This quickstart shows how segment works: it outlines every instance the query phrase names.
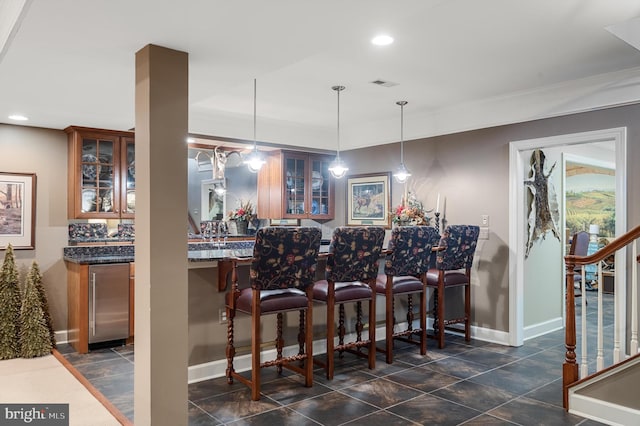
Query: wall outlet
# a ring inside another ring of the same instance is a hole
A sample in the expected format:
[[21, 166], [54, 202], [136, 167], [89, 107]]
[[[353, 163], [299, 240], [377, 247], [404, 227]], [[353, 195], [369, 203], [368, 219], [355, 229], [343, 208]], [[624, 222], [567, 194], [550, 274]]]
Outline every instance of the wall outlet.
[[481, 215], [481, 226], [486, 227], [490, 226], [489, 225], [489, 215]]
[[219, 322], [220, 324], [224, 324], [227, 323], [227, 317], [226, 308], [221, 308], [223, 309], [219, 309]]

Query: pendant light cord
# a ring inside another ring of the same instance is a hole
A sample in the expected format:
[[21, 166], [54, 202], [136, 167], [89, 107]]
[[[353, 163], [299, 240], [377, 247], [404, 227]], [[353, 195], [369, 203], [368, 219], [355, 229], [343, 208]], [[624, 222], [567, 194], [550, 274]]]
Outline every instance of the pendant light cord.
[[339, 87], [337, 90], [336, 88], [337, 94], [337, 156], [339, 159], [340, 151], [340, 93], [341, 89]]
[[409, 102], [405, 101], [399, 101], [395, 103], [401, 107], [401, 165], [405, 166], [404, 165], [404, 138], [403, 134], [404, 124], [403, 125], [404, 117], [404, 106]]
[[403, 134], [403, 114], [404, 104], [401, 104], [401, 164], [404, 165], [404, 150], [403, 145], [404, 141]]
[[256, 80], [254, 77], [254, 93], [253, 114], [253, 124], [254, 136], [253, 134], [254, 142], [254, 151], [257, 152], [257, 148], [256, 129], [256, 95], [257, 87]]
[[331, 88], [337, 92], [337, 153], [336, 158], [339, 159], [340, 157], [340, 92], [345, 89], [345, 86], [336, 85]]

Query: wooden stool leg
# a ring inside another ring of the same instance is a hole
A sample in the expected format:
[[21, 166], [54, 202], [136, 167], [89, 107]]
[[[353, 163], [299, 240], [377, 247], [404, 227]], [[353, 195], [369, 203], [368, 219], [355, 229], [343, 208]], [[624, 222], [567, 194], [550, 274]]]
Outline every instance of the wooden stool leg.
[[426, 315], [427, 304], [426, 299], [426, 288], [423, 287], [423, 289], [420, 295], [420, 303], [419, 301], [420, 309], [420, 314], [419, 318], [420, 324], [420, 351], [421, 355], [426, 355], [427, 347]]
[[[439, 284], [437, 294], [437, 303], [438, 301], [437, 314], [438, 318], [437, 321], [438, 329], [437, 334], [438, 346], [440, 349], [444, 348], [444, 334], [445, 330], [444, 317], [445, 310], [444, 309], [444, 296], [445, 290], [443, 285]], [[440, 273], [444, 273], [441, 270]]]
[[252, 375], [251, 388], [251, 397], [254, 402], [260, 399], [260, 353], [261, 349], [260, 330], [260, 321], [261, 319], [259, 301], [259, 290], [253, 290], [252, 315], [251, 321], [252, 323], [252, 341], [251, 346], [252, 358], [251, 362], [252, 368], [251, 377]]
[[393, 332], [395, 323], [394, 310], [394, 301], [391, 288], [389, 278], [387, 284], [387, 288], [385, 296], [386, 302], [385, 327], [385, 336], [386, 340], [385, 344], [386, 358], [386, 363], [390, 365], [393, 361]]
[[[375, 337], [376, 331], [376, 322], [375, 313], [376, 297], [374, 292], [369, 302], [369, 326], [368, 337], [370, 341], [368, 352], [368, 361], [369, 369], [375, 369], [376, 351], [376, 341]], [[375, 282], [373, 284], [375, 287]]]
[[313, 383], [313, 327], [312, 323], [313, 313], [313, 296], [312, 287], [310, 286], [307, 290], [308, 303], [306, 312], [302, 310], [300, 312], [301, 316], [306, 316], [306, 323], [304, 331], [305, 350], [306, 356], [305, 363], [305, 386], [311, 387]]
[[235, 354], [234, 339], [234, 324], [235, 310], [228, 307], [226, 309], [228, 322], [227, 327], [227, 345], [226, 350], [227, 364], [226, 375], [228, 384], [233, 384], [233, 376], [234, 368], [233, 363]]
[[[283, 313], [279, 312], [276, 316], [277, 337], [276, 338], [276, 352], [277, 350], [276, 359], [282, 359], [282, 353], [284, 344], [284, 340], [282, 336], [283, 332]], [[276, 369], [279, 376], [282, 372], [282, 364], [278, 364]]]

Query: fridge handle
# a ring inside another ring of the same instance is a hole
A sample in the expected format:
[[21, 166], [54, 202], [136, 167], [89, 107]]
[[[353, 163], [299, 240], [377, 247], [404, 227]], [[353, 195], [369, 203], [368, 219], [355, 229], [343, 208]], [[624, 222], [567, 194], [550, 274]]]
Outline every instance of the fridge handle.
[[91, 281], [92, 285], [92, 335], [94, 335], [95, 337], [96, 331], [96, 274], [95, 271], [92, 275]]

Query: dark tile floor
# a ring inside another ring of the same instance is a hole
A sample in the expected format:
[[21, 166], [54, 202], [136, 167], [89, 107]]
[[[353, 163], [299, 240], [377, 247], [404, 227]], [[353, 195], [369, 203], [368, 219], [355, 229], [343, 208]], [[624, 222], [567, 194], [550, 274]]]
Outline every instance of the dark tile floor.
[[[382, 356], [378, 356], [375, 370], [367, 370], [363, 360], [347, 354], [337, 363], [335, 379], [327, 381], [320, 370], [316, 370], [313, 388], [305, 388], [299, 376], [288, 374], [277, 376], [274, 368], [264, 369], [261, 401], [251, 402], [249, 389], [241, 383], [228, 385], [225, 378], [217, 378], [189, 385], [189, 425], [273, 425], [410, 425], [415, 424], [460, 425], [594, 425], [599, 423], [566, 413], [562, 407], [561, 372], [564, 355], [564, 331], [558, 331], [527, 341], [522, 347], [510, 347], [478, 341], [467, 343], [461, 338], [453, 335], [447, 337], [447, 346], [441, 350], [436, 349], [434, 340], [428, 341], [428, 355], [420, 356], [415, 346], [398, 344], [393, 365], [386, 365]], [[133, 421], [133, 346], [95, 350], [85, 355], [78, 355], [67, 345], [60, 345], [59, 352], [126, 416]]]

